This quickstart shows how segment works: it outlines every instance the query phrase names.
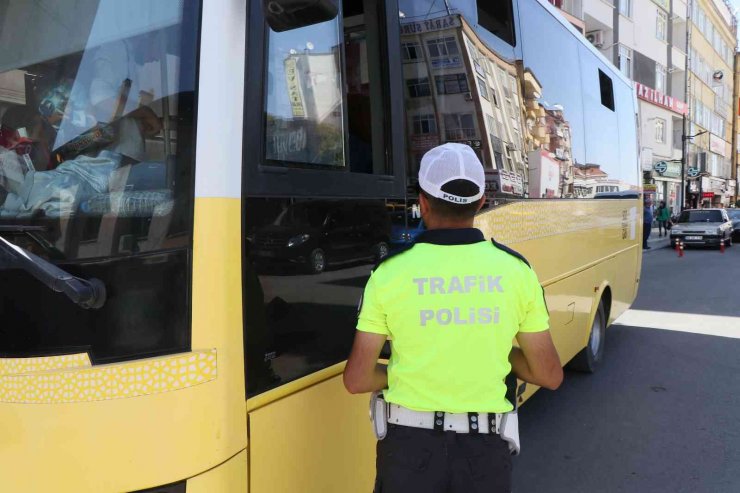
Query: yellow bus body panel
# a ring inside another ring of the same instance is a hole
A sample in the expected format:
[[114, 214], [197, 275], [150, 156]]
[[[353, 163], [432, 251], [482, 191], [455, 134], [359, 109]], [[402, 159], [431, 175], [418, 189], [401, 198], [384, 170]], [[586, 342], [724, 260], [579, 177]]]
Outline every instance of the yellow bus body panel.
[[[476, 225], [488, 237], [493, 237], [523, 254], [536, 270], [544, 288], [551, 318], [551, 330], [562, 362], [566, 363], [586, 345], [598, 303], [608, 288], [611, 297], [610, 322], [627, 309], [636, 295], [641, 255], [641, 208], [638, 200], [585, 200], [522, 201], [485, 212], [476, 217]], [[368, 395], [351, 396], [344, 390], [340, 374], [344, 365], [340, 364], [248, 399], [250, 440], [249, 449], [250, 477], [250, 493], [345, 493], [349, 491], [372, 491], [375, 466], [375, 441], [368, 418]], [[530, 384], [522, 397], [524, 403], [538, 388]]]
[[[48, 363], [52, 370], [19, 365], [21, 373], [0, 375], [0, 424], [0, 492], [123, 492], [166, 484], [197, 475], [222, 463], [246, 448], [246, 408], [244, 396], [241, 297], [241, 201], [237, 199], [196, 199], [195, 222], [193, 288], [193, 352], [92, 367], [84, 364], [69, 365], [59, 361]], [[217, 366], [217, 375], [201, 384], [175, 383], [162, 390], [142, 377], [168, 381], [173, 378], [166, 362], [185, 360], [177, 369], [178, 375], [198, 374], [198, 354], [214, 355]], [[66, 387], [60, 392], [53, 391], [60, 378]], [[147, 386], [150, 393], [129, 398]], [[26, 395], [12, 392], [19, 384]], [[146, 368], [147, 372], [137, 372], [135, 368]], [[241, 480], [246, 483], [246, 467]]]

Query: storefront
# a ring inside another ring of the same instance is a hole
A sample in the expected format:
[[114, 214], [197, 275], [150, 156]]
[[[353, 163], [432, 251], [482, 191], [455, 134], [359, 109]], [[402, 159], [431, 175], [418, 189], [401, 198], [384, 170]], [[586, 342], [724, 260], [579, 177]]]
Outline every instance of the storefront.
[[680, 212], [681, 204], [679, 203], [681, 182], [680, 178], [681, 174], [681, 163], [674, 161], [658, 161], [653, 164], [652, 175], [652, 179], [656, 187], [656, 205], [663, 201], [674, 214]]

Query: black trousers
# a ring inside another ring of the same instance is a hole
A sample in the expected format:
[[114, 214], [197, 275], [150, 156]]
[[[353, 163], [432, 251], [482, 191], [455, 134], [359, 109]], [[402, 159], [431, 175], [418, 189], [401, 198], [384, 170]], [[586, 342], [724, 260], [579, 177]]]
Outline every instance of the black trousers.
[[387, 436], [377, 444], [377, 473], [374, 493], [505, 493], [511, 492], [512, 472], [512, 460], [507, 443], [496, 434], [462, 434], [401, 426], [389, 424]]

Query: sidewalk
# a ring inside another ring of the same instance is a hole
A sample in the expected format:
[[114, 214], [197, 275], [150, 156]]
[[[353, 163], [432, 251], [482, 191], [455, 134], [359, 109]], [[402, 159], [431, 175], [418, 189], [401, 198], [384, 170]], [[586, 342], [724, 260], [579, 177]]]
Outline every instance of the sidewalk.
[[665, 248], [670, 246], [670, 240], [668, 236], [659, 237], [658, 235], [659, 233], [658, 228], [654, 228], [651, 230], [651, 234], [648, 240], [648, 246], [651, 248], [648, 250], [643, 250], [643, 253], [649, 253], [655, 251], [659, 249]]

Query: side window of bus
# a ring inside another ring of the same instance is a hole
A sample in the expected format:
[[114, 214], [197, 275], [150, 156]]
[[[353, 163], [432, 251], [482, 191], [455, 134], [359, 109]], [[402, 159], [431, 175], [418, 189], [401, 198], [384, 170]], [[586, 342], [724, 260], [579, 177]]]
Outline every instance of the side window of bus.
[[[541, 136], [541, 160], [533, 159], [530, 153], [529, 178], [530, 197], [537, 196], [532, 192], [542, 192], [549, 196], [548, 186], [537, 186], [537, 182], [557, 184], [555, 197], [570, 198], [594, 198], [609, 197], [636, 189], [636, 149], [629, 150], [634, 144], [634, 105], [630, 97], [630, 87], [611, 65], [607, 64], [535, 0], [519, 0], [519, 6], [524, 66], [538, 84], [525, 90], [534, 97], [527, 105], [528, 124]], [[545, 172], [548, 166], [556, 172], [550, 181]], [[539, 172], [532, 164], [539, 162], [543, 164]], [[623, 151], [621, 141], [629, 149]]]
[[[248, 66], [265, 67], [247, 72], [244, 162], [246, 199], [245, 204], [244, 320], [247, 396], [252, 396], [341, 362], [348, 356], [355, 331], [358, 306], [372, 266], [402, 244], [393, 240], [391, 213], [405, 210], [403, 130], [399, 104], [392, 105], [393, 87], [386, 48], [386, 30], [398, 22], [397, 13], [389, 14], [383, 1], [348, 2], [318, 19], [303, 14], [292, 19], [273, 19], [271, 12], [250, 28]], [[321, 0], [311, 4], [329, 6], [331, 0]], [[306, 2], [277, 0], [305, 7]], [[395, 51], [396, 70], [400, 67], [400, 55]]]

